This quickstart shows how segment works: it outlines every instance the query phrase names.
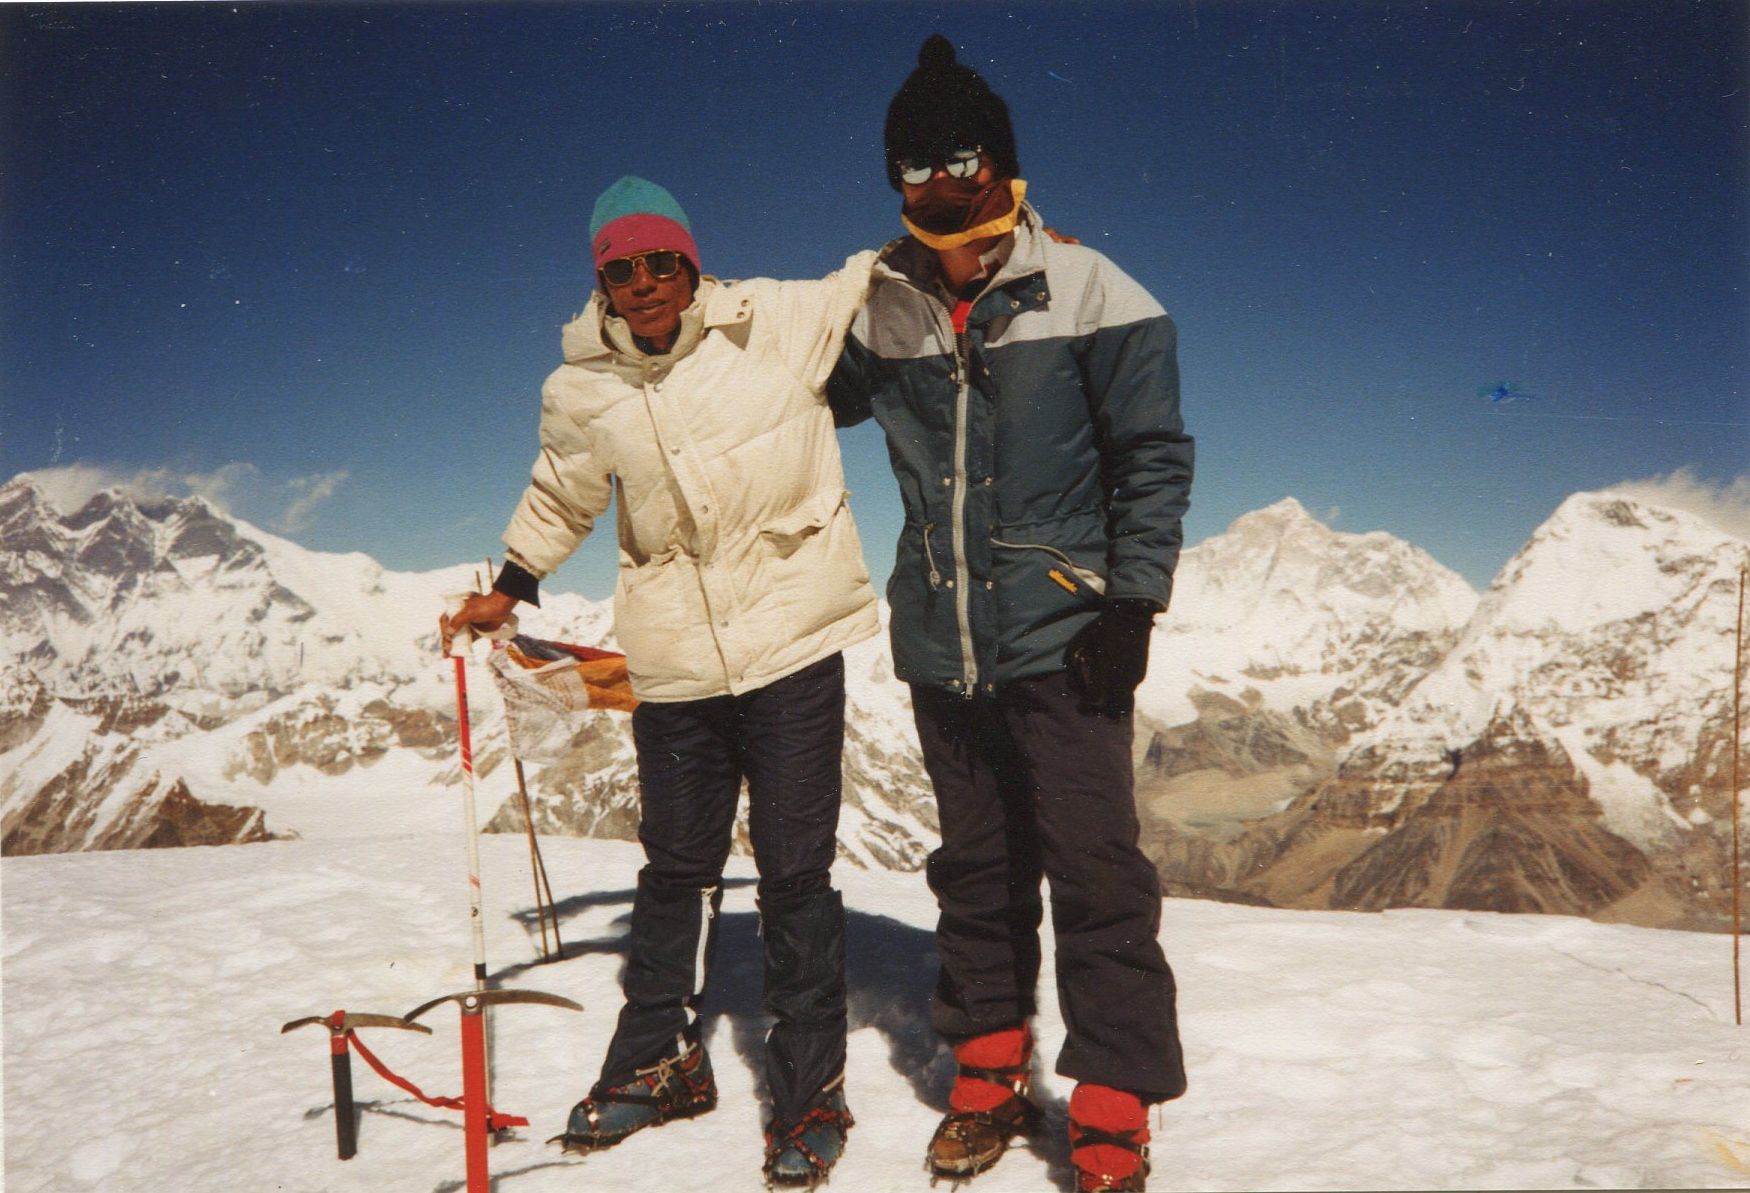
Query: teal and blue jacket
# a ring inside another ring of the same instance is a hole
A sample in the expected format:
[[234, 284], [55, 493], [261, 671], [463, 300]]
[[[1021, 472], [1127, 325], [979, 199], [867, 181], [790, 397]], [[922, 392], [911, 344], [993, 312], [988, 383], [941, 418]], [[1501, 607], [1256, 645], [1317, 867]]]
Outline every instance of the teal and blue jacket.
[[1006, 257], [980, 295], [960, 311], [940, 286], [933, 252], [909, 236], [882, 250], [867, 303], [854, 322], [827, 390], [837, 424], [845, 427], [874, 417], [883, 428], [906, 513], [887, 592], [896, 675], [901, 679], [971, 695], [1065, 667], [1064, 648], [1109, 598], [1144, 598], [1168, 606], [1193, 474], [1193, 442], [1181, 422], [1175, 325], [1149, 293], [1096, 250], [1049, 240], [1034, 209], [1025, 204]]

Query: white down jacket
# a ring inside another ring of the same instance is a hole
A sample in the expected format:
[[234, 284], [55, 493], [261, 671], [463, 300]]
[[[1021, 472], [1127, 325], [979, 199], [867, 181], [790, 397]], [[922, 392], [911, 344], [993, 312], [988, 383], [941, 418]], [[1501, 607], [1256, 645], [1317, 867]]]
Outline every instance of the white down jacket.
[[599, 292], [563, 332], [564, 363], [544, 382], [539, 452], [528, 487], [503, 537], [511, 559], [539, 578], [557, 568], [588, 534], [616, 492], [620, 570], [615, 595], [616, 632], [637, 697], [657, 703], [697, 699], [757, 689], [879, 632], [875, 599], [847, 496], [833, 420], [822, 393], [851, 319], [864, 300], [875, 254], [865, 251], [822, 280], [725, 283], [704, 277], [670, 353], [652, 357], [640, 353], [623, 321], [609, 315]]

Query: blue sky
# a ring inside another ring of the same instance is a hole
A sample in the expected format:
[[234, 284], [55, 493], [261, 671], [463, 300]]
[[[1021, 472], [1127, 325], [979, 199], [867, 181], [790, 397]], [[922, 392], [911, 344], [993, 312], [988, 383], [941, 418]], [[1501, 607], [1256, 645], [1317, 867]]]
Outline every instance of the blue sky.
[[[492, 554], [533, 459], [540, 381], [558, 361], [559, 328], [588, 298], [587, 216], [598, 191], [628, 171], [662, 181], [687, 208], [709, 270], [724, 277], [817, 275], [901, 230], [881, 162], [881, 118], [928, 32], [944, 31], [1010, 106], [1029, 195], [1051, 221], [1106, 252], [1158, 296], [1180, 324], [1185, 415], [1200, 452], [1187, 542], [1289, 494], [1342, 531], [1384, 530], [1410, 540], [1481, 587], [1569, 492], [1677, 473], [1689, 489], [1744, 505], [1750, 461], [1750, 95], [1747, 4], [1457, 3], [1205, 3], [1192, 4], [142, 5], [0, 5], [0, 476], [34, 469], [214, 493], [236, 512], [319, 550], [364, 550], [394, 568], [426, 568]], [[900, 511], [878, 430], [845, 435], [846, 466], [874, 573], [886, 575]], [[615, 552], [600, 534], [551, 583], [599, 597], [610, 591]], [[1536, 397], [1493, 404], [1476, 391], [1506, 380]]]

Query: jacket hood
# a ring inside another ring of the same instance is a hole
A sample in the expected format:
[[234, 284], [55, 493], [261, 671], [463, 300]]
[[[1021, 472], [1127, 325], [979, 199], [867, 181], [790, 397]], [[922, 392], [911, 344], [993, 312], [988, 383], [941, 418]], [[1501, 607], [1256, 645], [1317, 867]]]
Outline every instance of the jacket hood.
[[567, 364], [582, 365], [607, 362], [638, 369], [650, 361], [666, 368], [692, 351], [708, 329], [744, 321], [751, 313], [751, 295], [745, 287], [723, 282], [712, 275], [703, 275], [692, 302], [683, 312], [675, 343], [669, 352], [652, 356], [639, 350], [625, 320], [609, 313], [606, 298], [600, 291], [594, 292], [584, 310], [564, 326], [562, 333], [562, 355]]

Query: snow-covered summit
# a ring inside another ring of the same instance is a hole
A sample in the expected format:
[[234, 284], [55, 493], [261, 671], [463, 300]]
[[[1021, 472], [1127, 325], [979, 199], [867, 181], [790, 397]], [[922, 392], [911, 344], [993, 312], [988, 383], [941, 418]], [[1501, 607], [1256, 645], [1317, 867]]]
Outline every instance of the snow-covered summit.
[[[0, 533], [8, 548], [0, 573], [0, 645], [11, 658], [32, 658], [38, 676], [62, 694], [113, 692], [160, 695], [184, 686], [229, 695], [288, 692], [304, 685], [407, 682], [422, 670], [435, 649], [435, 624], [443, 593], [469, 589], [478, 572], [467, 564], [421, 573], [392, 573], [363, 553], [317, 553], [221, 512], [203, 498], [133, 498], [117, 488], [98, 493], [73, 512], [60, 514], [28, 473], [0, 487]], [[549, 603], [560, 620], [605, 628], [612, 616], [601, 604], [562, 594]]]
[[1414, 546], [1385, 532], [1347, 533], [1328, 528], [1291, 497], [1237, 518], [1226, 531], [1183, 551], [1171, 605], [1152, 646], [1149, 678], [1138, 698], [1141, 707], [1170, 724], [1195, 717], [1187, 696], [1193, 686], [1238, 695], [1249, 687], [1259, 692], [1271, 708], [1297, 707], [1328, 696], [1339, 687], [1365, 688], [1378, 679], [1381, 662], [1420, 654], [1423, 640], [1452, 637], [1474, 611], [1478, 597], [1463, 579]]
[[[1716, 814], [1714, 780], [1721, 760], [1709, 740], [1720, 731], [1732, 682], [1732, 627], [1736, 614], [1737, 576], [1750, 546], [1694, 515], [1608, 491], [1574, 494], [1559, 506], [1495, 579], [1452, 651], [1356, 747], [1382, 759], [1419, 757], [1423, 766], [1482, 737], [1492, 720], [1519, 715], [1548, 741], [1559, 742], [1586, 775], [1613, 831], [1645, 845]], [[1712, 757], [1714, 769], [1697, 773], [1697, 762]]]
[[1680, 614], [1713, 587], [1735, 576], [1731, 546], [1750, 547], [1691, 512], [1660, 506], [1610, 490], [1573, 494], [1562, 503], [1503, 569], [1490, 588], [1486, 621], [1493, 627], [1528, 633], [1584, 633], [1615, 622], [1672, 609]]
[[[1176, 970], [1192, 1093], [1153, 1115], [1157, 1190], [1722, 1188], [1743, 1186], [1750, 1090], [1718, 940], [1565, 918], [1415, 910], [1363, 916], [1167, 900], [1160, 939]], [[388, 841], [302, 841], [210, 850], [5, 860], [6, 1188], [21, 1193], [95, 1191], [414, 1193], [463, 1188], [461, 1113], [423, 1105], [353, 1060], [359, 1154], [337, 1161], [328, 1042], [318, 1027], [280, 1034], [281, 1023], [334, 1010], [396, 1014], [472, 983], [460, 850], [444, 833]], [[582, 1157], [547, 1143], [593, 1078], [614, 1027], [639, 850], [630, 842], [550, 841], [546, 851], [567, 957], [542, 965], [522, 841], [482, 841], [483, 927], [494, 985], [566, 995], [585, 1010], [513, 1005], [492, 1011], [493, 1105], [531, 1121], [490, 1151], [500, 1193], [739, 1193], [762, 1188], [761, 954], [750, 860], [732, 859], [701, 1027], [723, 1093], [717, 1109]], [[927, 1189], [920, 1159], [952, 1084], [952, 1059], [929, 1028], [936, 909], [921, 875], [840, 870], [847, 915], [848, 1094], [857, 1122], [828, 1190], [839, 1193]], [[1048, 1127], [976, 1180], [977, 1193], [1039, 1193], [1069, 1184], [1064, 1112], [1073, 1083], [1042, 1063], [1034, 1084]], [[434, 1035], [364, 1028], [358, 1034], [383, 1062], [433, 1096], [461, 1093], [455, 1009], [427, 1014]], [[1039, 985], [1038, 1054], [1054, 1057], [1066, 1030], [1053, 982]]]
[[1369, 618], [1383, 606], [1391, 609], [1400, 626], [1411, 631], [1442, 628], [1464, 620], [1474, 608], [1476, 595], [1459, 576], [1407, 542], [1381, 531], [1360, 534], [1335, 531], [1310, 515], [1298, 501], [1290, 497], [1235, 519], [1225, 532], [1187, 550], [1191, 561], [1174, 593], [1173, 622], [1187, 626], [1268, 623], [1294, 640], [1294, 631], [1322, 612], [1346, 621]]

